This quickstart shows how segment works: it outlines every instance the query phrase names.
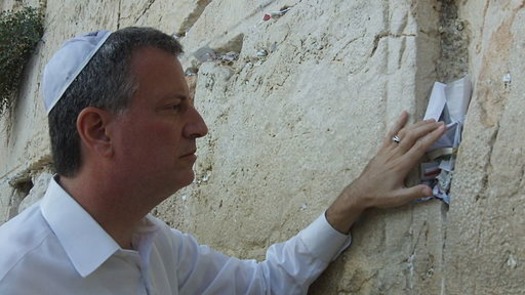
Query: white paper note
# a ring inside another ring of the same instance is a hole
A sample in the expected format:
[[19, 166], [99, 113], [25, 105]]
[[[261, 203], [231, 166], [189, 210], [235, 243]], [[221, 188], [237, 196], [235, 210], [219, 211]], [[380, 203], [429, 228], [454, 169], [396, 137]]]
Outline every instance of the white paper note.
[[435, 82], [433, 87], [427, 108], [424, 118], [424, 120], [430, 119], [434, 119], [438, 121], [445, 107], [446, 103], [446, 97], [445, 92], [446, 84], [441, 83], [439, 82]]

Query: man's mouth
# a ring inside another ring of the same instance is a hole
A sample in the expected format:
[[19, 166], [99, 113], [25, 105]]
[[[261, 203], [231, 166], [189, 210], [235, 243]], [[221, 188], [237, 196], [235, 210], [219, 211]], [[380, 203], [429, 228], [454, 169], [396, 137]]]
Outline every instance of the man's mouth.
[[190, 152], [182, 155], [181, 158], [189, 157], [191, 156], [195, 156], [196, 158], [195, 152], [196, 154], [196, 150], [194, 150]]

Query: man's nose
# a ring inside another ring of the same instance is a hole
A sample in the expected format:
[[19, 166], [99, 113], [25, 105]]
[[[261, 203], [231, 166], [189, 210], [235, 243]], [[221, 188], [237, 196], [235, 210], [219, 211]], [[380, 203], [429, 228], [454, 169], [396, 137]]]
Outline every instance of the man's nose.
[[208, 132], [207, 126], [199, 112], [196, 110], [194, 106], [191, 106], [188, 112], [189, 119], [183, 130], [185, 137], [192, 138], [199, 138], [205, 136]]

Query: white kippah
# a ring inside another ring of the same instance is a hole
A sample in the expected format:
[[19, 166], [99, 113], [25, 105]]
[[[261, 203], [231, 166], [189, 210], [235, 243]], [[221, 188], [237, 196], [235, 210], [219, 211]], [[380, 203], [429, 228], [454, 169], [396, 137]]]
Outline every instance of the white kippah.
[[87, 64], [98, 50], [104, 43], [110, 35], [110, 31], [103, 30], [89, 33], [75, 37], [65, 42], [62, 46], [53, 56], [47, 64], [44, 70], [42, 86], [43, 97], [45, 108], [48, 114], [60, 99], [66, 90]]

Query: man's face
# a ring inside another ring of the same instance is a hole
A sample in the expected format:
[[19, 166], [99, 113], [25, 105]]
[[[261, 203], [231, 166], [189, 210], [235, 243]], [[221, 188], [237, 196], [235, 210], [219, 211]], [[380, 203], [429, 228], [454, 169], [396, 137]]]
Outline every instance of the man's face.
[[131, 70], [135, 78], [137, 89], [127, 109], [121, 114], [116, 116], [112, 137], [115, 142], [115, 157], [122, 173], [130, 176], [131, 185], [136, 185], [138, 191], [142, 190], [146, 193], [155, 193], [162, 197], [166, 197], [192, 182], [194, 178], [193, 165], [196, 159], [196, 138], [206, 135], [207, 127], [201, 116], [194, 107], [181, 66], [176, 57], [159, 49], [151, 48], [144, 48], [134, 52]]

